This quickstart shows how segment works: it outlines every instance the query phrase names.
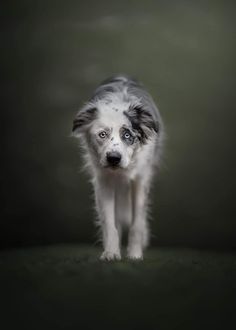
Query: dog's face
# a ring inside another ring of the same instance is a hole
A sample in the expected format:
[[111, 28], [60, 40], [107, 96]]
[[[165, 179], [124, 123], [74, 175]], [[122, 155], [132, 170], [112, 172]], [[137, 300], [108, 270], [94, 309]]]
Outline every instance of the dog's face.
[[73, 132], [83, 135], [86, 139], [88, 147], [96, 159], [97, 164], [103, 168], [114, 169], [126, 169], [134, 162], [135, 156], [143, 145], [145, 144], [150, 137], [157, 132], [157, 125], [150, 114], [139, 105], [131, 105], [130, 102], [122, 102], [116, 101], [111, 98], [111, 99], [100, 100], [94, 104], [89, 104], [77, 114], [74, 123]]
[[97, 158], [98, 162], [102, 167], [115, 169], [120, 168], [127, 168], [132, 161], [134, 153], [138, 150], [140, 143], [136, 132], [132, 128], [131, 122], [129, 120], [124, 114], [122, 110], [124, 110], [117, 105], [112, 108], [103, 105], [98, 108], [97, 118], [93, 122], [88, 132], [90, 144]]

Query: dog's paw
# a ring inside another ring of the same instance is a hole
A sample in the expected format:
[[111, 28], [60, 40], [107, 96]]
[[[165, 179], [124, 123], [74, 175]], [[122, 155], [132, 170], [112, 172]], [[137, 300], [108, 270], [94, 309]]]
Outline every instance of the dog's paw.
[[131, 260], [138, 261], [139, 261], [143, 260], [143, 256], [142, 249], [138, 248], [128, 248], [127, 254], [127, 258]]
[[100, 257], [100, 260], [103, 261], [110, 261], [121, 260], [121, 256], [119, 252], [116, 252], [104, 251]]
[[143, 255], [141, 254], [127, 254], [127, 258], [132, 261], [142, 261], [143, 259]]

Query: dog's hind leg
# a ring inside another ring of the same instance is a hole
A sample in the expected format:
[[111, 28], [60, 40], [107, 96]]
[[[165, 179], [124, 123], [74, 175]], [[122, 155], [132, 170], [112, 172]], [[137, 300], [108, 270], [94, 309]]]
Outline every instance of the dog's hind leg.
[[117, 260], [121, 259], [119, 241], [119, 237], [117, 229], [115, 223], [115, 189], [114, 184], [105, 178], [99, 178], [95, 184], [95, 193], [97, 209], [99, 215], [102, 232], [103, 240], [103, 246], [104, 250], [100, 258], [102, 260]]
[[149, 182], [143, 178], [139, 177], [133, 181], [132, 186], [132, 195], [133, 211], [133, 215], [132, 224], [129, 231], [128, 245], [127, 252], [127, 257], [131, 259], [143, 259], [143, 249], [147, 246], [148, 242], [149, 236], [148, 226], [146, 217], [147, 215], [147, 200], [149, 189]]

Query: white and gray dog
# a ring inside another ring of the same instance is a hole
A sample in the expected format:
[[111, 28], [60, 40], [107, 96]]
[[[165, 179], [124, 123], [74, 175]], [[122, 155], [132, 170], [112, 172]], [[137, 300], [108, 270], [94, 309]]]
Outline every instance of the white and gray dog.
[[96, 207], [99, 219], [99, 224], [102, 232], [103, 250], [100, 260], [121, 260], [121, 239], [122, 229], [126, 227], [129, 231], [128, 238], [127, 257], [131, 259], [143, 259], [143, 249], [148, 245], [149, 233], [147, 219], [147, 205], [149, 190], [155, 167], [159, 164], [164, 132], [163, 125], [159, 112], [152, 98], [139, 82], [124, 75], [117, 75], [106, 80], [96, 89], [92, 97], [77, 114], [73, 124], [73, 135], [80, 138], [85, 151], [85, 161], [91, 175], [95, 194]]

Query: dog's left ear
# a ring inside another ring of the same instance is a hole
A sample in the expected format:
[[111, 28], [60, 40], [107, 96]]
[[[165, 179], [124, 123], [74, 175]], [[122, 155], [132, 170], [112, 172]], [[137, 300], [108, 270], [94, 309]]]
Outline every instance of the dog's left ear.
[[76, 116], [73, 122], [72, 134], [75, 136], [77, 136], [81, 133], [85, 132], [88, 127], [96, 117], [97, 113], [97, 109], [94, 107], [90, 107], [92, 108], [84, 108], [79, 111]]
[[129, 109], [129, 110], [126, 114], [129, 119], [131, 122], [133, 129], [138, 131], [140, 138], [141, 142], [145, 143], [150, 136], [154, 133], [158, 134], [159, 132], [159, 121], [155, 120], [150, 111], [147, 110], [141, 106], [136, 106], [134, 107]]

